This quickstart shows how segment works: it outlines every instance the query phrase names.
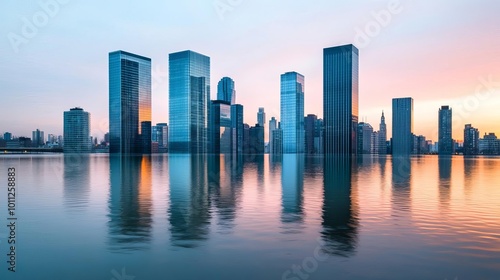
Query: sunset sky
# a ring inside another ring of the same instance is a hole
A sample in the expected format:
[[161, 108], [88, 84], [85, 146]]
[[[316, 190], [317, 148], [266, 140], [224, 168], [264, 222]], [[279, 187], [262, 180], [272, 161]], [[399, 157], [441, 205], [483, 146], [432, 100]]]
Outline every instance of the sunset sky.
[[[91, 113], [93, 135], [100, 139], [108, 129], [108, 52], [123, 50], [152, 58], [153, 72], [153, 123], [168, 122], [168, 53], [190, 49], [211, 57], [211, 96], [215, 100], [217, 83], [224, 75], [233, 78], [236, 84], [237, 102], [244, 105], [245, 123], [255, 124], [258, 107], [265, 107], [268, 120], [273, 116], [279, 119], [280, 74], [295, 70], [305, 76], [305, 114], [322, 115], [322, 52], [325, 47], [354, 43], [360, 50], [360, 120], [367, 120], [377, 131], [382, 109], [386, 112], [389, 136], [391, 132], [391, 98], [413, 96], [415, 109], [414, 132], [437, 141], [438, 107], [449, 104], [454, 110], [454, 139], [463, 140], [463, 124], [472, 123], [482, 133], [500, 131], [500, 1], [492, 0], [470, 1], [440, 1], [422, 0], [399, 1], [321, 0], [314, 1], [212, 0], [163, 1], [107, 1], [51, 0], [29, 1], [4, 0], [0, 5], [0, 72], [0, 133], [8, 131], [18, 136], [31, 136], [31, 131], [39, 128], [47, 134], [63, 134], [63, 111], [78, 106]], [[27, 32], [26, 25], [32, 25], [38, 30]], [[57, 3], [44, 9], [41, 3]]]

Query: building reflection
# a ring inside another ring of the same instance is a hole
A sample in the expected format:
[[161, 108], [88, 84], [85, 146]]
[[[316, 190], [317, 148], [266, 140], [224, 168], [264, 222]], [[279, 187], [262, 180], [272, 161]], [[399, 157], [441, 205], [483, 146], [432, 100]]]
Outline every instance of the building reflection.
[[121, 250], [140, 250], [145, 248], [149, 243], [151, 239], [152, 217], [152, 189], [151, 158], [148, 156], [128, 156], [114, 155], [110, 157], [110, 185], [108, 225], [109, 229], [109, 241], [112, 249]]
[[411, 158], [408, 156], [392, 156], [392, 205], [396, 215], [397, 216], [402, 213], [409, 213], [411, 205]]
[[301, 223], [303, 219], [303, 196], [304, 174], [304, 154], [283, 154], [281, 180], [282, 190], [282, 212], [281, 219], [282, 223]]
[[465, 156], [463, 157], [464, 173], [464, 190], [466, 195], [470, 195], [472, 191], [472, 187], [476, 184], [477, 177], [475, 177], [478, 173], [478, 163], [479, 161], [477, 157], [469, 156]]
[[63, 172], [64, 186], [64, 203], [67, 211], [79, 211], [88, 205], [90, 189], [90, 155], [86, 154], [65, 154], [63, 160], [64, 174]]
[[452, 161], [452, 157], [444, 155], [439, 155], [438, 161], [439, 175], [439, 198], [441, 206], [449, 206], [451, 195], [451, 183]]
[[358, 229], [359, 223], [357, 210], [353, 202], [352, 193], [352, 177], [353, 163], [351, 157], [333, 156], [325, 156], [324, 161], [324, 198], [322, 215], [323, 225], [322, 237], [326, 244], [324, 249], [327, 253], [345, 257], [349, 257], [355, 254], [358, 240]]
[[[188, 248], [193, 248], [198, 246], [200, 242], [208, 239], [211, 215], [211, 210], [208, 186], [206, 164], [207, 158], [203, 155], [169, 154], [170, 202], [168, 213], [168, 217], [170, 225], [172, 246]], [[210, 175], [211, 179], [215, 176]]]
[[218, 220], [218, 224], [223, 233], [227, 233], [231, 231], [234, 226], [234, 222], [237, 212], [237, 206], [241, 195], [243, 164], [243, 159], [241, 156], [221, 155], [214, 155], [208, 157], [208, 169], [209, 191], [211, 199], [216, 209]]

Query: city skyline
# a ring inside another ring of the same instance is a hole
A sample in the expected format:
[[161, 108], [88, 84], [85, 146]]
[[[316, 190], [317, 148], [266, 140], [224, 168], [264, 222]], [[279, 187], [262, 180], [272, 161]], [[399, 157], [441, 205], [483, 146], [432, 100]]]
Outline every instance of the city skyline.
[[[215, 89], [220, 78], [230, 75], [238, 86], [238, 103], [245, 104], [245, 123], [256, 124], [255, 113], [260, 106], [265, 108], [269, 119], [279, 116], [279, 74], [291, 70], [299, 72], [308, 78], [308, 98], [305, 103], [305, 114], [315, 114], [322, 119], [322, 101], [321, 48], [350, 42], [361, 43], [360, 70], [360, 118], [375, 125], [382, 110], [386, 112], [389, 135], [391, 130], [391, 98], [411, 96], [415, 99], [415, 133], [426, 135], [435, 142], [439, 139], [434, 114], [430, 114], [445, 103], [454, 109], [453, 139], [463, 140], [462, 129], [466, 123], [472, 123], [483, 132], [500, 132], [496, 109], [500, 104], [500, 96], [491, 93], [498, 92], [500, 78], [497, 71], [499, 38], [484, 35], [499, 21], [494, 12], [494, 6], [500, 6], [497, 2], [490, 2], [491, 9], [480, 9], [477, 4], [461, 1], [432, 3], [433, 11], [428, 10], [429, 4], [401, 1], [388, 26], [383, 26], [378, 34], [362, 42], [360, 32], [376, 20], [373, 14], [388, 10], [388, 2], [362, 3], [323, 3], [319, 6], [302, 3], [288, 3], [279, 23], [271, 28], [265, 23], [273, 16], [271, 11], [259, 9], [259, 5], [278, 7], [280, 2], [263, 4], [258, 2], [240, 4], [221, 19], [211, 3], [181, 3], [173, 5], [158, 2], [154, 5], [136, 4], [120, 8], [122, 13], [134, 10], [152, 12], [151, 19], [137, 25], [148, 32], [134, 34], [134, 39], [112, 26], [101, 25], [90, 5], [75, 2], [61, 7], [61, 11], [26, 44], [20, 45], [17, 54], [7, 39], [0, 42], [0, 49], [10, 55], [5, 57], [0, 67], [5, 75], [1, 79], [5, 95], [0, 110], [7, 116], [26, 106], [38, 116], [36, 121], [26, 116], [0, 120], [0, 129], [28, 137], [33, 129], [38, 128], [50, 133], [62, 135], [62, 122], [60, 112], [76, 106], [86, 108], [92, 115], [92, 134], [101, 140], [108, 129], [106, 98], [107, 85], [106, 52], [121, 49], [153, 58], [153, 123], [168, 122], [168, 53], [184, 49], [194, 49], [211, 57], [213, 61], [211, 87]], [[35, 3], [7, 4], [3, 16], [5, 23], [0, 29], [1, 34], [20, 33], [23, 26], [22, 15], [29, 17], [42, 8]], [[300, 44], [290, 44], [289, 33], [284, 27], [296, 20], [293, 16], [297, 11], [304, 11], [306, 24], [300, 30], [318, 30], [318, 32], [305, 32]], [[194, 13], [200, 16], [200, 20], [188, 25], [174, 28], [165, 28], [169, 23], [181, 20], [178, 15], [190, 15]], [[80, 49], [78, 57], [64, 50], [54, 53], [43, 44], [48, 40], [64, 44], [69, 49]], [[207, 34], [193, 39], [189, 32], [203, 25], [201, 18], [208, 21]], [[118, 16], [114, 6], [102, 4], [102, 10], [112, 18]], [[119, 21], [131, 27], [140, 20], [141, 16], [132, 16]], [[77, 20], [93, 18], [97, 23], [80, 28]], [[264, 34], [263, 39], [246, 38], [247, 32], [260, 33]], [[416, 18], [423, 13], [427, 15], [426, 25], [417, 24]], [[162, 8], [167, 8], [173, 19], [163, 20]], [[100, 44], [78, 37], [90, 33]], [[344, 23], [337, 27], [331, 27], [331, 18]], [[468, 16], [465, 20], [455, 15], [466, 11]], [[62, 28], [73, 28], [74, 33], [61, 32]], [[212, 90], [211, 99], [215, 99], [216, 90]], [[257, 11], [262, 18], [254, 19]], [[32, 83], [24, 83], [28, 76]], [[266, 41], [269, 47], [260, 47]], [[338, 17], [331, 17], [332, 10]]]

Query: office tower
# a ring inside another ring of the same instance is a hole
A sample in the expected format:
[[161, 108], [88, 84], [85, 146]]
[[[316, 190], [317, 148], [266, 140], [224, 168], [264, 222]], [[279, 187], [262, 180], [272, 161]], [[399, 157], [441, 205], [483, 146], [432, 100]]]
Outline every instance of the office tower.
[[379, 127], [378, 137], [376, 153], [381, 154], [387, 154], [387, 129], [386, 125], [384, 112], [382, 111], [381, 121]]
[[166, 152], [168, 149], [169, 129], [168, 124], [166, 123], [158, 123], [156, 124], [157, 130], [157, 140], [159, 148], [159, 152]]
[[11, 141], [12, 139], [12, 134], [8, 132], [5, 132], [3, 138], [5, 141]]
[[231, 146], [232, 154], [239, 155], [243, 153], [244, 139], [244, 126], [243, 122], [244, 114], [244, 109], [242, 105], [238, 104], [233, 104], [235, 105], [231, 105]]
[[304, 119], [305, 141], [305, 153], [308, 154], [316, 154], [315, 147], [316, 128], [317, 124], [317, 116], [313, 114], [308, 114]]
[[169, 54], [169, 153], [184, 153], [201, 154], [207, 152], [207, 145], [208, 113], [210, 102], [210, 57], [191, 51], [184, 51], [176, 53]]
[[324, 127], [324, 154], [356, 154], [357, 150], [357, 142], [358, 106], [358, 49], [352, 45], [345, 45], [343, 46], [334, 47], [324, 49], [323, 54], [324, 65], [323, 72], [324, 77], [323, 82], [323, 105]]
[[280, 100], [281, 122], [281, 127], [283, 131], [283, 153], [303, 153], [304, 151], [304, 104], [304, 76], [295, 72], [289, 72], [281, 75], [281, 96]]
[[464, 155], [475, 155], [479, 154], [479, 131], [477, 128], [473, 128], [471, 124], [466, 124], [464, 130], [464, 144], [463, 151]]
[[370, 124], [362, 122], [361, 121], [358, 125], [357, 137], [358, 137], [357, 141], [358, 149], [357, 153], [360, 154], [370, 154], [372, 151], [372, 144], [373, 128]]
[[243, 128], [243, 154], [250, 154], [250, 127], [248, 124], [244, 123]]
[[495, 133], [489, 133], [484, 135], [483, 139], [479, 139], [479, 153], [485, 155], [499, 155], [500, 153], [500, 143]]
[[269, 122], [269, 128], [268, 132], [269, 142], [268, 144], [269, 148], [269, 153], [272, 153], [273, 141], [272, 133], [276, 128], [277, 130], [277, 125], [278, 123], [275, 117], [272, 117]]
[[258, 124], [255, 125], [257, 126], [249, 128], [249, 136], [250, 154], [264, 154], [264, 127], [263, 127]]
[[56, 135], [52, 134], [48, 134], [47, 138], [47, 142], [50, 144], [53, 144], [57, 142], [57, 138]]
[[283, 153], [283, 131], [280, 126], [279, 128], [274, 129], [271, 134], [270, 137], [272, 140], [270, 148], [270, 154], [278, 155]]
[[258, 112], [257, 115], [257, 121], [259, 125], [259, 126], [264, 127], [265, 125], [266, 119], [266, 115], [264, 111], [264, 108], [260, 107]]
[[91, 151], [90, 132], [90, 114], [81, 108], [73, 108], [68, 111], [64, 111], [64, 137], [65, 141], [64, 150], [65, 153], [87, 153]]
[[219, 100], [224, 101], [233, 105], [235, 104], [236, 94], [234, 81], [230, 78], [228, 77], [224, 77], [219, 81], [217, 91], [217, 100]]
[[208, 131], [209, 141], [208, 152], [214, 154], [231, 154], [231, 106], [229, 102], [218, 100], [214, 101], [211, 101], [211, 107], [209, 111], [209, 127]]
[[439, 155], [451, 155], [453, 151], [452, 127], [452, 109], [448, 106], [442, 106], [439, 110], [439, 122], [438, 127], [439, 133], [438, 131], [439, 137]]
[[36, 130], [32, 132], [32, 146], [35, 147], [39, 147], [44, 146], [45, 142], [44, 139], [44, 132], [39, 130], [40, 129], [36, 129]]
[[105, 133], [104, 137], [104, 141], [109, 144], [110, 137], [109, 136], [109, 132]]
[[316, 121], [315, 128], [314, 147], [315, 153], [319, 154], [323, 154], [324, 152], [324, 146], [323, 141], [324, 143], [323, 128], [323, 119], [319, 119]]
[[122, 51], [109, 52], [109, 129], [110, 153], [130, 154], [139, 153], [151, 153], [151, 59], [134, 54]]
[[412, 146], [413, 142], [412, 136], [413, 130], [413, 99], [408, 97], [409, 98], [397, 98], [393, 99], [392, 105], [393, 109], [392, 124], [392, 155], [411, 155], [413, 148]]

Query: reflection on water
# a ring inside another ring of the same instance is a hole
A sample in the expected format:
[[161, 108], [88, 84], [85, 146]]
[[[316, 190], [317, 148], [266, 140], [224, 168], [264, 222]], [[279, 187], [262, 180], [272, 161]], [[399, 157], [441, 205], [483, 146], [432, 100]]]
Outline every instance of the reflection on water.
[[63, 165], [64, 172], [63, 176], [64, 182], [64, 202], [68, 211], [73, 212], [78, 212], [88, 205], [90, 189], [90, 156], [83, 154], [64, 154]]
[[395, 217], [407, 216], [410, 220], [409, 213], [411, 210], [411, 177], [412, 171], [411, 158], [406, 156], [398, 156], [392, 158], [392, 201], [394, 213]]
[[[303, 191], [304, 169], [304, 155], [288, 154], [282, 155], [282, 170], [281, 174], [282, 190], [282, 210], [281, 221], [284, 223], [301, 223], [303, 218]], [[297, 232], [297, 225], [294, 225], [286, 227], [290, 233]]]
[[352, 183], [351, 172], [353, 169], [351, 157], [325, 157], [324, 162], [324, 189], [323, 193], [324, 197], [323, 201], [322, 222], [323, 227], [322, 236], [325, 243], [325, 250], [327, 253], [344, 257], [349, 257], [355, 254], [358, 240], [358, 229], [359, 223], [358, 218], [358, 214], [352, 202]]
[[445, 208], [449, 207], [449, 205], [451, 198], [451, 187], [452, 187], [451, 183], [452, 161], [451, 156], [441, 155], [438, 158], [439, 180], [439, 194], [440, 206]]
[[152, 216], [152, 205], [151, 190], [152, 186], [151, 177], [151, 161], [150, 157], [144, 156], [110, 156], [110, 181], [109, 204], [109, 219], [108, 223], [109, 231], [109, 241], [110, 247], [114, 250], [135, 250], [144, 248], [149, 243], [151, 238]]

